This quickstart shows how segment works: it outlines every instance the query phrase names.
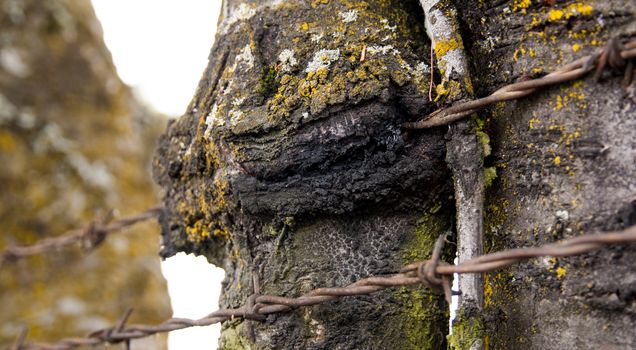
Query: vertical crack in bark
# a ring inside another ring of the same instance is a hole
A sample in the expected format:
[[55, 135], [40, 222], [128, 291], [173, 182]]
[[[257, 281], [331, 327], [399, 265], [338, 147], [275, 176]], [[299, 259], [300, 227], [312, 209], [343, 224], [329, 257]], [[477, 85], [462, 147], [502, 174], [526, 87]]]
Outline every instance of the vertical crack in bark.
[[[483, 150], [476, 132], [475, 123], [470, 119], [452, 125], [447, 134], [448, 139], [446, 161], [453, 174], [453, 178], [457, 213], [458, 255], [460, 263], [483, 254], [483, 211], [484, 195]], [[436, 53], [437, 65], [443, 79], [437, 89], [437, 98], [445, 95], [447, 103], [471, 96], [473, 92], [467, 59], [459, 29], [456, 10], [452, 2], [447, 0], [421, 0], [426, 20], [426, 29]], [[467, 318], [458, 321], [466, 322], [479, 328], [479, 321], [469, 317], [483, 309], [483, 280], [480, 274], [464, 274], [459, 277], [459, 287], [461, 291], [458, 314]], [[483, 342], [480, 332], [470, 332], [463, 334], [455, 334], [457, 338], [471, 337], [473, 339], [461, 339], [455, 346], [464, 349], [483, 349]]]

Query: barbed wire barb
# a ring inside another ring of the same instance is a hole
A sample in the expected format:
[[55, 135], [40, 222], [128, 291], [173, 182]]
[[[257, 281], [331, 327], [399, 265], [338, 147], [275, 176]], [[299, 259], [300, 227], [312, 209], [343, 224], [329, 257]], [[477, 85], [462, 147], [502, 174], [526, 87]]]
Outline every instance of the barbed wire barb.
[[102, 244], [109, 235], [136, 224], [145, 221], [158, 217], [163, 211], [163, 206], [154, 206], [139, 214], [133, 216], [127, 217], [111, 222], [113, 216], [113, 212], [109, 211], [104, 214], [98, 213], [95, 220], [88, 223], [84, 228], [71, 230], [57, 237], [43, 239], [32, 245], [20, 246], [9, 246], [4, 251], [0, 251], [0, 271], [5, 263], [12, 262], [27, 257], [54, 251], [58, 251], [79, 242], [83, 248], [87, 250], [92, 250]]
[[407, 129], [423, 129], [446, 125], [466, 117], [482, 109], [495, 103], [518, 99], [536, 92], [539, 88], [551, 86], [578, 79], [595, 70], [594, 79], [599, 80], [602, 73], [608, 66], [615, 69], [626, 68], [622, 85], [629, 86], [633, 80], [633, 72], [628, 63], [636, 56], [636, 39], [631, 39], [623, 43], [617, 38], [611, 38], [606, 45], [597, 52], [580, 58], [543, 77], [510, 84], [499, 89], [486, 97], [457, 104], [447, 108], [437, 110], [420, 121], [404, 123], [402, 126]]
[[24, 327], [17, 336], [15, 341], [10, 348], [10, 350], [20, 350], [22, 347], [28, 333], [28, 328]]

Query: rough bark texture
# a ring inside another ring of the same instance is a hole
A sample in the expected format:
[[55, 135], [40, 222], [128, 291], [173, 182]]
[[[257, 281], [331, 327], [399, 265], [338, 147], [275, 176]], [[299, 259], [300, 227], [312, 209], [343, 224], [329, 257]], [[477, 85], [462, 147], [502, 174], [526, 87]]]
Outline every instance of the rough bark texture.
[[[95, 216], [97, 209], [115, 208], [125, 215], [136, 213], [155, 203], [156, 199], [148, 169], [152, 149], [163, 122], [151, 115], [134, 99], [130, 90], [120, 81], [102, 39], [101, 27], [88, 0], [1, 0], [0, 5], [0, 165], [0, 250], [9, 245], [31, 243], [82, 225]], [[170, 316], [170, 305], [157, 258], [158, 243], [156, 227], [140, 226], [135, 231], [114, 235], [97, 251], [84, 255], [75, 250], [56, 252], [5, 265], [0, 273], [0, 344], [11, 343], [24, 327], [29, 328], [29, 340], [54, 341], [64, 337], [81, 335], [98, 328], [112, 325], [128, 307], [135, 306], [134, 322], [157, 322]], [[162, 337], [147, 340], [144, 346], [151, 348], [164, 348]]]
[[[317, 0], [280, 2], [226, 2], [220, 32], [210, 56], [210, 65], [186, 114], [171, 125], [162, 140], [155, 170], [170, 211], [163, 219], [164, 255], [185, 251], [203, 254], [227, 271], [221, 306], [240, 306], [252, 292], [252, 275], [258, 276], [264, 293], [295, 296], [314, 287], [342, 285], [360, 277], [392, 271], [403, 263], [427, 255], [434, 237], [452, 227], [454, 204], [448, 201], [453, 181], [444, 160], [454, 163], [466, 150], [458, 131], [443, 137], [448, 127], [408, 134], [399, 128], [401, 122], [418, 118], [436, 107], [426, 101], [428, 44], [418, 1], [372, 1], [360, 2]], [[523, 101], [497, 105], [481, 113], [476, 125], [492, 139], [492, 154], [486, 157], [484, 166], [496, 166], [499, 176], [495, 180], [493, 169], [486, 171], [486, 183], [494, 182], [487, 192], [485, 222], [487, 250], [538, 244], [590, 231], [619, 228], [635, 223], [634, 202], [636, 161], [633, 114], [636, 107], [620, 88], [618, 79], [608, 74], [600, 84], [588, 79], [543, 91]], [[467, 310], [454, 330], [453, 346], [465, 350], [484, 334], [484, 348], [525, 349], [634, 348], [636, 274], [633, 270], [634, 247], [614, 247], [576, 258], [537, 260], [486, 276], [484, 291], [485, 314]], [[526, 76], [548, 72], [599, 47], [611, 34], [634, 34], [634, 2], [492, 1], [456, 1], [476, 95], [482, 96]], [[271, 317], [263, 324], [255, 324], [253, 333], [239, 320], [224, 325], [222, 348], [360, 348], [364, 349], [443, 348], [446, 312], [428, 310], [440, 302], [418, 290], [387, 291], [376, 297], [354, 298]], [[453, 101], [460, 81], [451, 79], [435, 87], [438, 103]], [[488, 155], [488, 136], [484, 133], [478, 146]], [[482, 173], [465, 174], [478, 180]], [[448, 43], [440, 51], [457, 48]]]
[[[444, 130], [406, 133], [399, 126], [432, 110], [435, 106], [427, 102], [429, 45], [423, 26], [422, 11], [417, 1], [374, 1], [360, 2], [320, 1], [252, 2], [226, 1], [219, 34], [210, 56], [210, 64], [187, 113], [171, 125], [161, 142], [155, 170], [157, 179], [165, 189], [169, 215], [163, 218], [164, 254], [169, 255], [181, 250], [198, 252], [226, 270], [221, 307], [238, 307], [252, 294], [252, 275], [258, 275], [263, 293], [296, 296], [315, 287], [341, 286], [363, 277], [395, 271], [403, 264], [428, 256], [435, 238], [453, 227], [450, 177], [445, 162]], [[286, 349], [395, 349], [437, 349], [445, 347], [447, 309], [440, 297], [420, 288], [403, 288], [368, 297], [351, 298], [282, 315], [270, 316], [265, 324], [255, 324], [252, 340], [242, 320], [224, 324], [221, 348]]]
[[[635, 223], [636, 159], [634, 114], [636, 106], [620, 87], [620, 76], [607, 74], [598, 84], [590, 78], [542, 91], [525, 100], [497, 105], [481, 115], [488, 118], [487, 128], [492, 139], [493, 155], [486, 162], [497, 167], [499, 175], [487, 194], [486, 233], [488, 250], [535, 245], [592, 231], [618, 229]], [[633, 246], [610, 248], [576, 258], [536, 260], [486, 276], [485, 296], [486, 314], [484, 320], [489, 349], [630, 349], [636, 346], [634, 331], [636, 324], [636, 273], [634, 266], [636, 251]], [[464, 42], [469, 43], [478, 95], [483, 96], [508, 83], [528, 75], [548, 72], [573, 59], [597, 49], [610, 36], [635, 33], [634, 20], [636, 5], [633, 1], [542, 2], [518, 1], [476, 1], [460, 4], [460, 17], [464, 19]]]

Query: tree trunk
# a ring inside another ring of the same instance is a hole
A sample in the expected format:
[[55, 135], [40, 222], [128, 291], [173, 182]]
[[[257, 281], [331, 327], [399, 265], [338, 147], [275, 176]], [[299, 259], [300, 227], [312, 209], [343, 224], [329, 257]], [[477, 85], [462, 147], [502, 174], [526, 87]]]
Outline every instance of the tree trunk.
[[[627, 95], [621, 85], [621, 75], [605, 74], [598, 84], [592, 77], [541, 91], [524, 100], [497, 105], [482, 114], [488, 121], [486, 128], [492, 141], [492, 156], [486, 159], [487, 165], [496, 166], [499, 175], [487, 193], [485, 219], [487, 251], [523, 246], [532, 246], [593, 231], [619, 229], [636, 223], [634, 207], [636, 196], [635, 100]], [[486, 312], [482, 319], [490, 349], [628, 349], [636, 347], [634, 331], [636, 324], [636, 251], [633, 246], [619, 246], [572, 258], [538, 259], [501, 271], [486, 275], [485, 298]], [[491, 1], [466, 3], [458, 2], [460, 17], [464, 19], [464, 42], [469, 44], [478, 96], [483, 96], [504, 85], [529, 75], [548, 73], [580, 56], [592, 53], [613, 36], [635, 34], [636, 3], [632, 1], [600, 1], [558, 2]]]
[[[149, 171], [152, 147], [164, 123], [144, 109], [118, 77], [110, 55], [103, 41], [101, 27], [88, 0], [0, 0], [0, 251], [11, 245], [26, 245], [61, 234], [67, 230], [79, 228], [95, 218], [97, 210], [117, 209], [124, 215], [133, 215], [157, 203]], [[0, 346], [13, 342], [25, 326], [32, 341], [55, 341], [65, 337], [82, 335], [101, 327], [109, 327], [131, 306], [135, 307], [132, 322], [159, 322], [171, 316], [170, 303], [157, 256], [156, 227], [136, 226], [134, 233], [114, 235], [91, 254], [80, 254], [76, 248], [1, 264], [0, 277]], [[139, 345], [155, 349], [165, 348], [165, 337], [147, 339]]]
[[[430, 46], [419, 1], [227, 1], [224, 5], [218, 36], [210, 55], [210, 63], [186, 114], [171, 124], [161, 141], [155, 165], [156, 178], [166, 191], [165, 201], [170, 211], [162, 220], [165, 257], [180, 251], [200, 253], [226, 270], [221, 307], [239, 307], [254, 291], [253, 278], [259, 281], [261, 293], [295, 297], [316, 287], [343, 286], [359, 278], [397, 271], [402, 264], [428, 257], [435, 238], [455, 229], [454, 217], [469, 205], [479, 211], [479, 201], [468, 204], [462, 199], [481, 189], [456, 177], [469, 169], [479, 172], [482, 159], [475, 159], [470, 168], [457, 169], [458, 152], [465, 152], [461, 128], [446, 135], [448, 127], [409, 132], [399, 127], [459, 98], [452, 89], [471, 81], [458, 79], [457, 72], [439, 71], [434, 102], [428, 101]], [[541, 243], [594, 230], [621, 228], [634, 222], [635, 157], [633, 149], [633, 102], [625, 97], [618, 80], [608, 76], [598, 85], [590, 79], [542, 91], [523, 101], [497, 105], [479, 114], [479, 123], [490, 136], [480, 134], [481, 145], [471, 145], [471, 154], [492, 151], [483, 161], [500, 173], [486, 193], [485, 227], [487, 251]], [[633, 347], [635, 272], [628, 271], [635, 256], [633, 248], [616, 247], [576, 258], [532, 261], [485, 277], [484, 313], [474, 308], [461, 315], [450, 342], [455, 348], [468, 349], [479, 342], [487, 348], [571, 349], [604, 346]], [[481, 97], [525, 75], [550, 72], [571, 59], [595, 50], [610, 34], [633, 33], [634, 3], [564, 3], [515, 1], [456, 2], [457, 16], [474, 85], [460, 87]], [[264, 323], [236, 320], [223, 324], [221, 348], [398, 349], [438, 349], [446, 347], [447, 309], [441, 297], [420, 287], [389, 290], [372, 296], [350, 298], [269, 317]], [[455, 209], [451, 171], [444, 161], [448, 161], [461, 195]], [[437, 59], [449, 50], [462, 49], [434, 42]], [[469, 227], [481, 225], [473, 218]]]
[[[226, 271], [221, 306], [240, 307], [253, 292], [252, 277], [258, 276], [262, 293], [292, 296], [323, 286], [341, 286], [367, 276], [397, 271], [403, 264], [429, 256], [435, 238], [450, 229], [453, 203], [449, 201], [450, 187], [444, 159], [443, 130], [404, 134], [399, 125], [431, 111], [434, 106], [424, 97], [428, 94], [428, 43], [423, 25], [423, 13], [417, 1], [397, 2], [378, 1], [343, 3], [335, 1], [244, 2], [227, 1], [209, 66], [186, 115], [171, 125], [161, 143], [156, 171], [160, 183], [167, 189], [166, 202], [171, 212], [163, 221], [166, 256], [180, 250], [200, 252]], [[266, 323], [254, 325], [252, 340], [243, 320], [236, 320], [223, 326], [221, 348], [327, 348], [444, 348], [448, 311], [441, 297], [422, 288], [402, 288], [367, 297], [351, 298], [268, 318]]]

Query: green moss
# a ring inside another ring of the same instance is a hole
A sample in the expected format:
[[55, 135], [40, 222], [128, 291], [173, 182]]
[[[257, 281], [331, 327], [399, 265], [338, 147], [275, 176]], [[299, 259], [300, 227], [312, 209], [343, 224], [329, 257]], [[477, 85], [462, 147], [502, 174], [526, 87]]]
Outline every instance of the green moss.
[[490, 139], [489, 135], [482, 130], [478, 129], [477, 128], [476, 133], [476, 134], [481, 144], [482, 148], [483, 156], [486, 157], [490, 155], [491, 153]]
[[439, 349], [444, 347], [444, 337], [440, 330], [448, 328], [445, 325], [448, 319], [448, 308], [443, 299], [440, 295], [429, 290], [406, 288], [401, 288], [398, 292], [398, 299], [404, 304], [404, 312], [401, 318], [401, 326], [406, 336], [402, 349]]
[[402, 317], [402, 326], [406, 336], [403, 349], [442, 349], [444, 340], [440, 330], [445, 328], [444, 324], [448, 319], [448, 312], [441, 310], [449, 310], [439, 294], [434, 293], [429, 290], [406, 288], [401, 288], [398, 292], [399, 298], [403, 303], [405, 311]]
[[473, 118], [476, 128], [476, 134], [480, 142], [482, 147], [483, 157], [488, 157], [491, 153], [490, 137], [485, 131], [485, 126], [486, 122], [484, 118], [477, 116]]
[[484, 180], [485, 188], [488, 188], [492, 186], [492, 184], [497, 177], [497, 172], [496, 167], [486, 167], [488, 168], [484, 168]]
[[[404, 307], [402, 318], [402, 327], [406, 336], [406, 348], [415, 349], [438, 349], [444, 347], [445, 340], [442, 332], [446, 329], [445, 325], [449, 318], [447, 306], [442, 295], [438, 293], [422, 287], [417, 289], [407, 288], [402, 288], [397, 292], [398, 299], [403, 303]], [[411, 238], [405, 245], [403, 256], [406, 263], [418, 261], [430, 258], [435, 241], [440, 235], [445, 233], [450, 224], [451, 217], [439, 201], [430, 207], [418, 222]]]
[[450, 349], [457, 350], [468, 350], [477, 341], [483, 341], [484, 337], [484, 323], [482, 318], [475, 315], [466, 316], [462, 310], [459, 310], [458, 314], [453, 324], [453, 333], [447, 336]]
[[442, 204], [438, 202], [432, 205], [417, 223], [412, 239], [405, 245], [405, 249], [403, 255], [404, 260], [409, 263], [429, 258], [435, 242], [439, 235], [444, 234], [449, 227], [450, 223], [449, 215], [442, 209]]
[[257, 94], [261, 97], [263, 101], [274, 95], [278, 88], [278, 82], [276, 69], [274, 65], [270, 65], [262, 68], [260, 76], [258, 83]]
[[242, 335], [244, 332], [245, 322], [241, 321], [238, 325], [228, 327], [223, 329], [220, 340], [220, 349], [227, 350], [250, 350], [253, 348], [252, 343], [246, 337]]

